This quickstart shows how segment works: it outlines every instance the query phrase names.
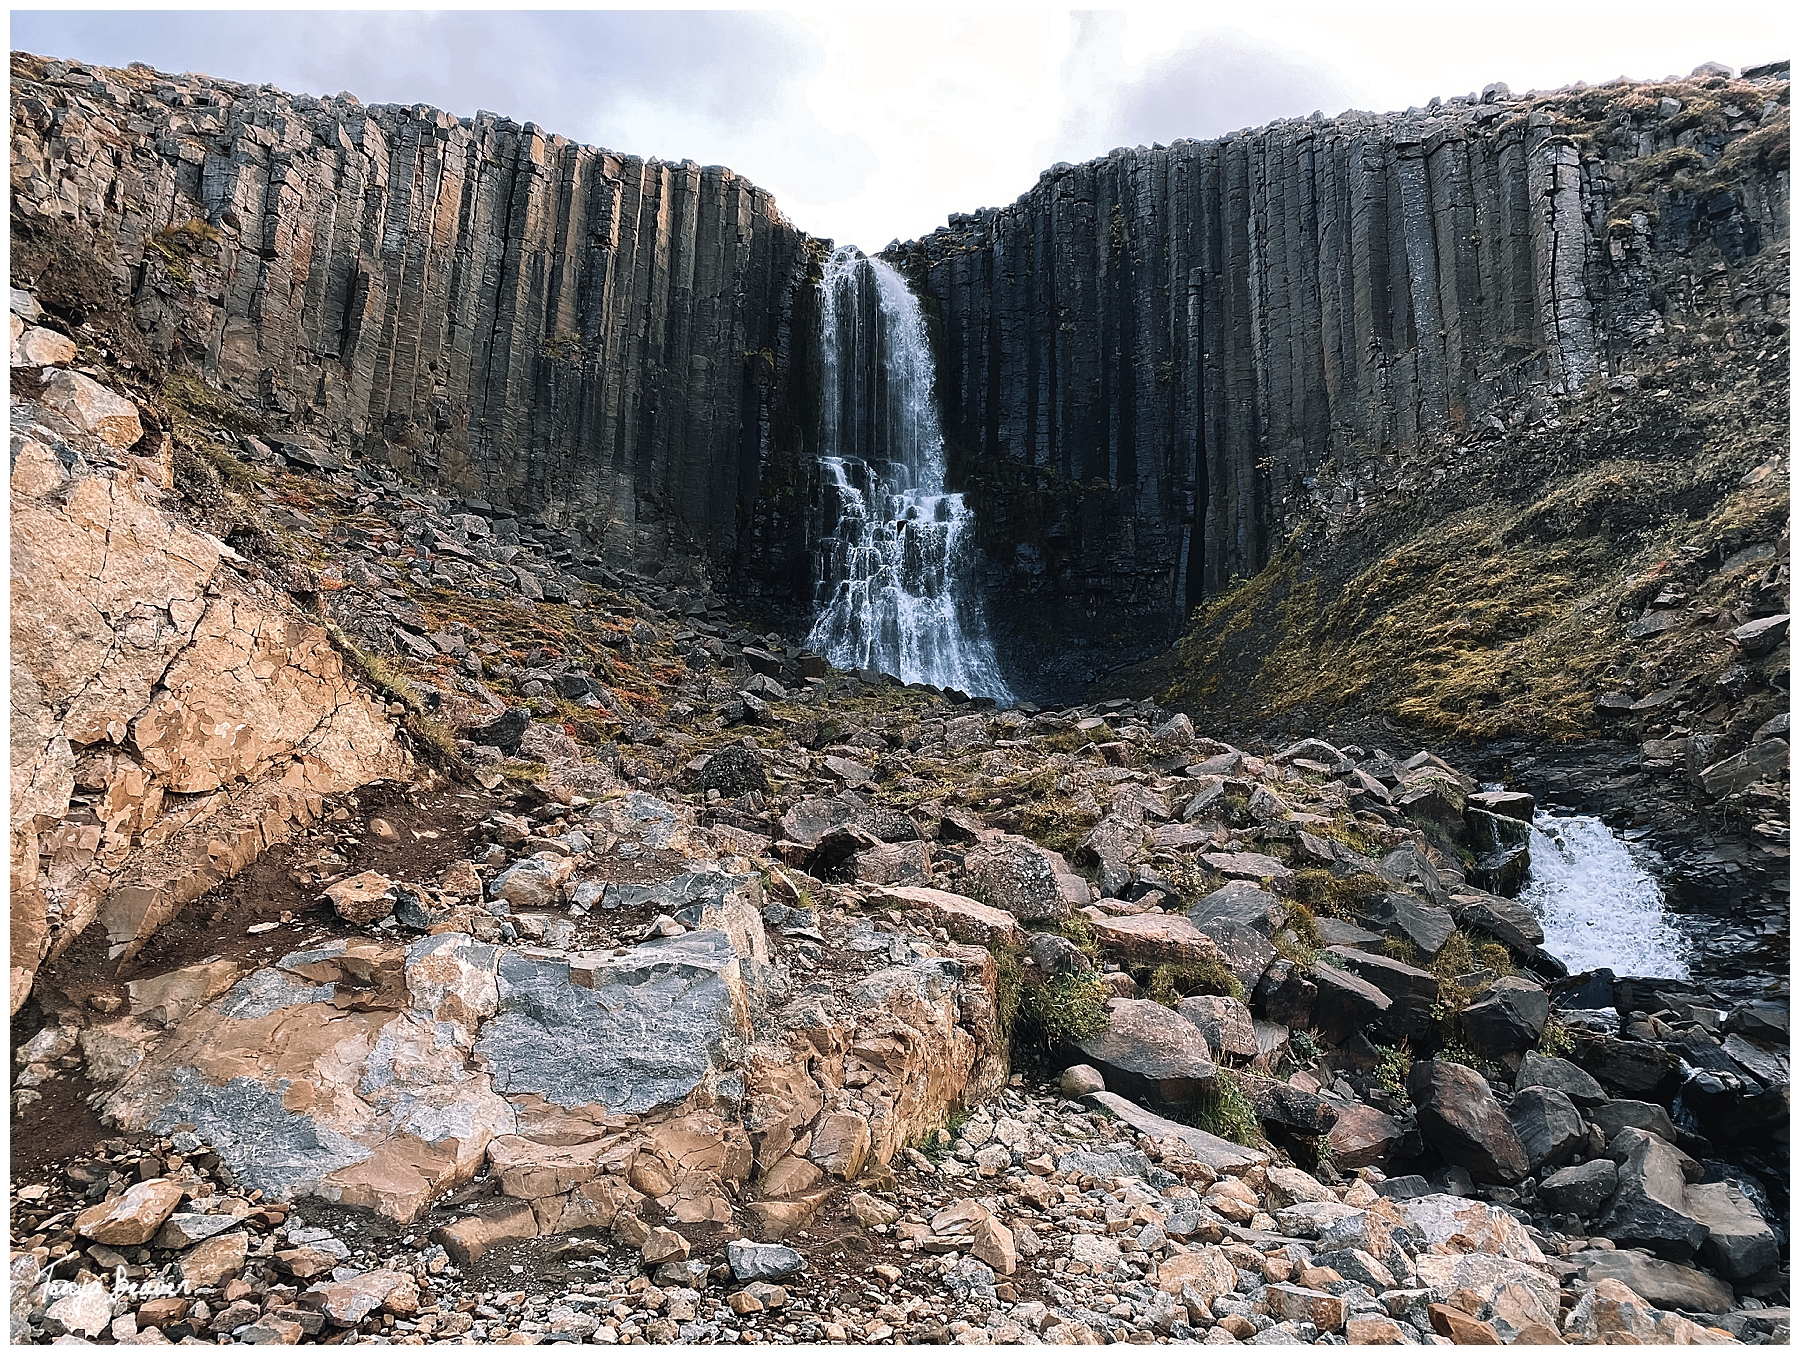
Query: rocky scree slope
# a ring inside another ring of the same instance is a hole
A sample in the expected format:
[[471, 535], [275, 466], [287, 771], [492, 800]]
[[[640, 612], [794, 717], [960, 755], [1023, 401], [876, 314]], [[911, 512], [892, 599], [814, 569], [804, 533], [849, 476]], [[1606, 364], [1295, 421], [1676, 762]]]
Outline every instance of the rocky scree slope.
[[[1146, 703], [1006, 712], [822, 663], [734, 625], [719, 599], [580, 561], [541, 523], [471, 514], [378, 468], [312, 468], [191, 409], [145, 405], [185, 469], [169, 507], [205, 512], [205, 465], [267, 556], [244, 576], [302, 581], [354, 670], [383, 688], [414, 747], [463, 786], [369, 786], [322, 801], [312, 822], [121, 955], [90, 932], [45, 964], [15, 1025], [14, 1338], [639, 1340], [1308, 1341], [1786, 1339], [1785, 1277], [1761, 1182], [1732, 1152], [1786, 1123], [1786, 1005], [1751, 1001], [1723, 1011], [1690, 986], [1597, 975], [1565, 980], [1530, 912], [1513, 902], [1529, 796], [1483, 792], [1441, 760], [1306, 741], [1260, 759]], [[50, 392], [73, 337], [21, 319], [16, 353]], [[25, 401], [15, 473], [33, 474], [49, 430]], [[127, 401], [93, 377], [87, 407], [123, 416]]]
[[[1084, 165], [1057, 165], [1012, 206], [954, 217], [945, 229], [885, 253], [924, 295], [940, 345], [939, 383], [955, 482], [968, 488], [990, 562], [992, 595], [1032, 598], [1032, 608], [995, 608], [1002, 654], [1049, 689], [1071, 690], [1126, 657], [1147, 658], [1174, 638], [1191, 610], [1259, 571], [1308, 525], [1302, 559], [1326, 585], [1321, 610], [1399, 542], [1379, 518], [1440, 525], [1492, 493], [1491, 479], [1532, 485], [1551, 502], [1584, 457], [1547, 429], [1640, 380], [1644, 395], [1675, 385], [1660, 369], [1699, 343], [1727, 354], [1744, 378], [1785, 371], [1788, 80], [1785, 62], [1737, 77], [1710, 65], [1684, 80], [1615, 84], [1514, 97], [1502, 86], [1404, 113], [1291, 120], [1209, 141], [1120, 150]], [[1740, 436], [1742, 470], [1782, 452], [1786, 398], [1769, 391], [1761, 419]], [[1649, 504], [1651, 517], [1702, 516], [1724, 498], [1730, 479]], [[1250, 669], [1287, 634], [1276, 617], [1236, 642]], [[1317, 701], [1333, 688], [1296, 695], [1271, 676], [1256, 686], [1222, 683], [1250, 700]], [[1036, 636], [1012, 615], [1053, 618]], [[1396, 589], [1407, 602], [1422, 600], [1422, 580]]]

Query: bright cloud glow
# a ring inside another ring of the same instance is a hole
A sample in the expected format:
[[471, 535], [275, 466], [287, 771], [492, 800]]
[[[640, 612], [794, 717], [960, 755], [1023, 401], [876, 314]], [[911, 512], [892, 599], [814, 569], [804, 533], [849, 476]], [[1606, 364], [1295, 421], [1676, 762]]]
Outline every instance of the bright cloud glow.
[[872, 249], [935, 229], [951, 213], [1011, 202], [1052, 162], [1088, 159], [1118, 146], [1216, 135], [1276, 118], [1410, 107], [1503, 81], [1516, 90], [1686, 73], [1706, 59], [1739, 67], [1788, 56], [1792, 27], [1784, 7], [1756, 3], [1698, 12], [1692, 5], [1552, 4], [1535, 0], [1459, 16], [1446, 5], [1207, 5], [1083, 12], [966, 5], [953, 9], [740, 11], [614, 10], [257, 11], [12, 10], [13, 48], [119, 66], [133, 60], [313, 93], [354, 92], [366, 102], [428, 102], [465, 117], [484, 107], [619, 151], [728, 165], [770, 190], [793, 221], [813, 233]]

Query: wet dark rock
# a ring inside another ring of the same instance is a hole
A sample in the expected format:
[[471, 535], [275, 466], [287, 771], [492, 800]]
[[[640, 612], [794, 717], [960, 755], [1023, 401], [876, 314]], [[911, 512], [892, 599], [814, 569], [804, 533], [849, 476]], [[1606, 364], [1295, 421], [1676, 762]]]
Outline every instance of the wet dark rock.
[[1617, 1099], [1597, 1106], [1589, 1112], [1589, 1118], [1600, 1127], [1609, 1142], [1625, 1129], [1640, 1129], [1656, 1135], [1671, 1144], [1676, 1141], [1677, 1133], [1666, 1110], [1659, 1104], [1633, 1099]]
[[1700, 1259], [1722, 1276], [1739, 1281], [1764, 1272], [1781, 1262], [1781, 1248], [1773, 1230], [1754, 1205], [1730, 1181], [1688, 1185], [1685, 1198], [1688, 1211], [1710, 1230], [1700, 1249]]

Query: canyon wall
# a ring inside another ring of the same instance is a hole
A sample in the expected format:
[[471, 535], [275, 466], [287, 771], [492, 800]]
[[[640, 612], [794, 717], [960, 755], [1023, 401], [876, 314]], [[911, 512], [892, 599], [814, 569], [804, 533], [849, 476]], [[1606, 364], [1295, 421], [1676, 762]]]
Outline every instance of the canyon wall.
[[[990, 588], [1016, 602], [996, 609], [1002, 657], [1053, 688], [1161, 648], [1196, 602], [1259, 570], [1310, 494], [1353, 498], [1355, 468], [1433, 441], [1456, 442], [1482, 420], [1509, 421], [1629, 368], [1701, 279], [1788, 234], [1787, 67], [1741, 81], [1704, 69], [1685, 82], [1612, 85], [1515, 100], [1502, 88], [1405, 114], [1288, 121], [1210, 141], [1122, 150], [1080, 166], [1057, 165], [1012, 206], [953, 218], [947, 229], [887, 252], [934, 306], [940, 346], [939, 388], [955, 483], [968, 487], [991, 565]], [[1328, 460], [1345, 482], [1317, 479]]]
[[[1405, 453], [1535, 419], [1654, 352], [1695, 291], [1730, 286], [1741, 263], [1788, 235], [1786, 64], [1737, 78], [1709, 67], [1682, 81], [1609, 85], [1513, 99], [1503, 88], [1391, 116], [1350, 112], [1054, 167], [1014, 205], [966, 216], [887, 255], [922, 294], [936, 346], [951, 490], [967, 490], [980, 528], [989, 612], [1006, 677], [1022, 696], [1052, 696], [1165, 646], [1197, 602], [1256, 572], [1312, 504], [1352, 513]], [[130, 68], [105, 72], [15, 54], [12, 151], [14, 223], [62, 231], [113, 265], [157, 360], [201, 375], [287, 430], [298, 456], [374, 457], [475, 506], [540, 517], [615, 562], [673, 578], [696, 570], [796, 621], [809, 600], [818, 419], [817, 287], [823, 250], [732, 171], [638, 159], [579, 145], [484, 112], [471, 119]]]
[[374, 456], [470, 501], [543, 517], [605, 547], [608, 557], [651, 570], [704, 558], [722, 576], [769, 578], [791, 567], [793, 478], [771, 485], [768, 464], [796, 437], [784, 403], [795, 307], [809, 308], [807, 238], [780, 215], [768, 195], [727, 169], [617, 155], [487, 113], [463, 120], [427, 107], [365, 107], [350, 95], [316, 98], [138, 66], [106, 71], [15, 54], [11, 97], [14, 218], [61, 223], [111, 257], [156, 355], [280, 419], [339, 458]]

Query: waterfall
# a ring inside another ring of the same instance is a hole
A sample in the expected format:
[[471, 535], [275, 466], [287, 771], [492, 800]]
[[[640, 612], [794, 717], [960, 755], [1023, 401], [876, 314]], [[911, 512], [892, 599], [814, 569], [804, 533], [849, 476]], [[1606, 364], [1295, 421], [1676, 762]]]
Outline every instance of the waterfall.
[[1544, 948], [1576, 972], [1605, 967], [1625, 975], [1687, 979], [1686, 942], [1666, 918], [1662, 887], [1600, 819], [1590, 816], [1557, 817], [1541, 812], [1535, 816], [1530, 838], [1530, 876], [1518, 899], [1538, 912], [1545, 933]]
[[934, 400], [934, 363], [917, 299], [894, 269], [847, 246], [834, 252], [825, 265], [821, 294], [822, 422], [817, 501], [816, 619], [806, 643], [841, 668], [869, 668], [917, 682], [1011, 702], [971, 579], [974, 520], [961, 494], [946, 494], [943, 438]]

